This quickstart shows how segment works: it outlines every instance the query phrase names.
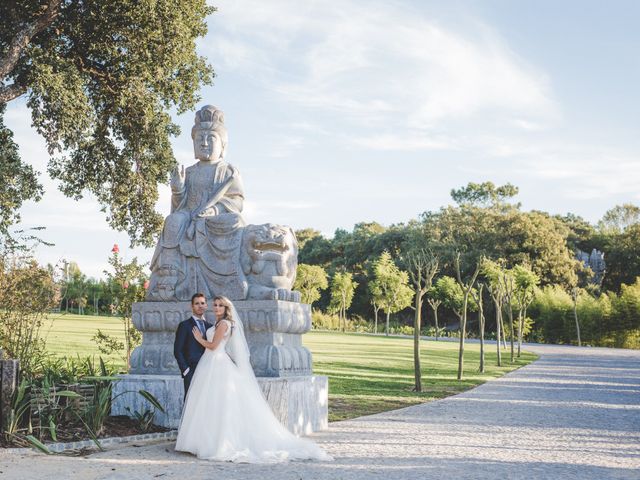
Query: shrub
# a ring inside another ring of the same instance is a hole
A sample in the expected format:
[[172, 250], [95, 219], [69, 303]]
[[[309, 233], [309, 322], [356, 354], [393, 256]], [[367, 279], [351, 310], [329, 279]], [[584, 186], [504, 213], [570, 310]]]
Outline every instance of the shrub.
[[30, 374], [34, 365], [45, 355], [45, 341], [40, 335], [40, 331], [46, 319], [48, 311], [58, 304], [58, 291], [51, 271], [42, 267], [33, 259], [29, 257], [9, 256], [0, 259], [0, 346], [8, 358], [18, 359], [23, 373]]

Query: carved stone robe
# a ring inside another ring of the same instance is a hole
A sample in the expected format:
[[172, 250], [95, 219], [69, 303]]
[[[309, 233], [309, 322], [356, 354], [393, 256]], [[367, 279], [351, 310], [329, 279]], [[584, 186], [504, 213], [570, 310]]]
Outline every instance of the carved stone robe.
[[214, 163], [199, 162], [186, 169], [184, 191], [172, 194], [172, 213], [167, 217], [151, 263], [152, 272], [146, 300], [155, 301], [169, 301], [190, 300], [192, 295], [197, 292], [204, 293], [209, 299], [215, 295], [224, 295], [233, 300], [244, 299], [247, 294], [247, 283], [240, 264], [240, 252], [244, 220], [241, 214], [244, 197], [242, 182], [238, 171], [231, 165], [221, 161]]

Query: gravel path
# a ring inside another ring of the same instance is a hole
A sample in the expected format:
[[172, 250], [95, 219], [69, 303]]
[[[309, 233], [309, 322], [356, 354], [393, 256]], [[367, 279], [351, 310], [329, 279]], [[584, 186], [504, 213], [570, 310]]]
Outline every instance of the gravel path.
[[274, 466], [240, 465], [200, 461], [188, 455], [174, 452], [172, 442], [159, 442], [154, 444], [118, 446], [86, 457], [46, 456], [35, 453], [19, 455], [0, 452], [0, 478], [152, 479], [156, 478], [293, 480], [304, 479], [477, 479], [640, 479], [640, 351], [554, 346], [530, 345], [526, 349], [542, 355], [537, 362], [467, 392], [435, 402], [333, 424], [329, 431], [313, 436], [337, 459], [330, 463], [301, 462]]

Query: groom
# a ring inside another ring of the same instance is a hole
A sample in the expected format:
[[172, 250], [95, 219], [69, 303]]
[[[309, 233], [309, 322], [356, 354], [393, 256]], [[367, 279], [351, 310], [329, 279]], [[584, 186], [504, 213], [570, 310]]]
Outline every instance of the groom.
[[192, 332], [193, 327], [197, 327], [205, 338], [207, 329], [214, 325], [206, 321], [204, 314], [207, 308], [207, 302], [204, 294], [200, 293], [195, 293], [191, 299], [191, 304], [193, 315], [179, 324], [176, 334], [174, 344], [174, 354], [181, 372], [184, 383], [185, 398], [189, 387], [190, 383], [198, 363], [205, 350], [195, 339]]

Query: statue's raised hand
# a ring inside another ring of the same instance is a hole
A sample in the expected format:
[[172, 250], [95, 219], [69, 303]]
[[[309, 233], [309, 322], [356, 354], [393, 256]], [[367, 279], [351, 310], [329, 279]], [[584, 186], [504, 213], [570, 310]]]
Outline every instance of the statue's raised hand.
[[185, 181], [185, 170], [183, 164], [180, 169], [178, 166], [172, 171], [170, 179], [170, 185], [173, 193], [178, 193], [184, 191]]

